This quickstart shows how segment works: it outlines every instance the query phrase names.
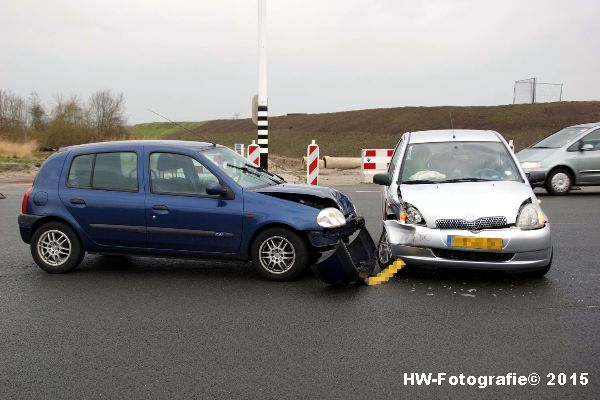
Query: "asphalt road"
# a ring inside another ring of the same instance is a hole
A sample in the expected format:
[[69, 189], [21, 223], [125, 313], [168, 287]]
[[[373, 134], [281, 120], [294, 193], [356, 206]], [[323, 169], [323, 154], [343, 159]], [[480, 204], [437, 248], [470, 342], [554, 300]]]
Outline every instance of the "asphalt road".
[[[261, 280], [247, 263], [91, 256], [72, 274], [50, 275], [35, 267], [27, 246], [20, 241], [16, 221], [24, 185], [1, 184], [0, 191], [8, 197], [0, 202], [0, 399], [25, 398], [55, 399], [68, 398], [199, 398], [337, 398], [341, 399], [416, 398], [600, 398], [600, 189], [587, 189], [562, 198], [539, 195], [551, 221], [555, 250], [553, 270], [541, 281], [488, 273], [409, 271], [381, 286], [332, 289], [310, 275], [292, 283], [273, 283]], [[482, 389], [471, 386], [405, 386], [403, 374], [413, 372], [475, 375], [540, 374], [542, 381], [538, 386], [490, 387]], [[379, 194], [375, 186], [343, 187], [366, 217], [372, 236], [379, 237]], [[546, 386], [548, 373], [589, 373], [588, 385]]]

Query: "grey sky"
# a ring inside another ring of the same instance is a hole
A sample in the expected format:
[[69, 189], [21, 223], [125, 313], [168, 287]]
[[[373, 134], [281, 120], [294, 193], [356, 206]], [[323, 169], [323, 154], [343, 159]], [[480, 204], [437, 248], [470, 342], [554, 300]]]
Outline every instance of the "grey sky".
[[[268, 0], [269, 113], [277, 115], [289, 112], [321, 112], [410, 105], [490, 105], [511, 103], [513, 80], [536, 76], [542, 81], [564, 83], [564, 100], [600, 100], [600, 0], [548, 1], [476, 1], [448, 0], [444, 1]], [[107, 88], [125, 93], [129, 123], [159, 120], [145, 109], [149, 107], [175, 120], [200, 120], [231, 117], [236, 113], [249, 116], [251, 96], [257, 92], [256, 0], [188, 1], [123, 0], [81, 1], [51, 0], [0, 0], [0, 88], [25, 96], [35, 89], [48, 104], [54, 93], [76, 94], [85, 99], [95, 90]]]

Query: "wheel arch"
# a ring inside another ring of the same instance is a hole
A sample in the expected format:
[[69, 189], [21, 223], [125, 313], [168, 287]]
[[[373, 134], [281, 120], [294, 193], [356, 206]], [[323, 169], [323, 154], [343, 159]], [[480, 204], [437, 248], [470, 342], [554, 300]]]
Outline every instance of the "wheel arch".
[[565, 170], [569, 173], [572, 179], [574, 185], [576, 182], [576, 176], [575, 172], [571, 166], [564, 164], [560, 164], [551, 168], [548, 173], [546, 177], [546, 182], [543, 182], [546, 184], [548, 180], [548, 177], [555, 171], [560, 169]]
[[299, 230], [288, 224], [280, 222], [272, 222], [261, 226], [253, 233], [250, 239], [247, 244], [246, 250], [247, 250], [248, 259], [252, 259], [252, 247], [254, 242], [258, 236], [263, 232], [269, 229], [274, 228], [282, 228], [287, 229], [297, 234], [306, 244], [308, 249], [311, 249], [312, 247], [305, 232]]
[[85, 247], [85, 243], [80, 233], [77, 228], [71, 223], [67, 220], [57, 216], [46, 216], [41, 218], [34, 223], [31, 227], [31, 237], [33, 237], [33, 234], [42, 226], [48, 223], [55, 222], [61, 223], [69, 227], [74, 233], [79, 241], [81, 245]]

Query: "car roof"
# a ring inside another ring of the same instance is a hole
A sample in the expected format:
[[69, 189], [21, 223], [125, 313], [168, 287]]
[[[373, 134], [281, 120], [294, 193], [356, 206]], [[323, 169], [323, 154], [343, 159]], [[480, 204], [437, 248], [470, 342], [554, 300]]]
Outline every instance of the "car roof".
[[500, 136], [497, 132], [489, 130], [478, 130], [456, 129], [449, 129], [445, 130], [432, 130], [411, 132], [409, 133], [410, 137], [409, 143], [447, 142], [454, 141], [476, 141], [499, 142], [501, 141]]
[[590, 122], [592, 123], [587, 123], [579, 124], [571, 126], [572, 127], [590, 128], [592, 128], [600, 126], [600, 122]]
[[81, 151], [103, 151], [126, 146], [148, 146], [152, 145], [187, 148], [185, 149], [201, 150], [208, 147], [220, 146], [212, 143], [192, 141], [174, 140], [123, 140], [121, 141], [114, 141], [90, 143], [70, 146], [60, 149], [60, 151], [66, 151], [70, 150]]

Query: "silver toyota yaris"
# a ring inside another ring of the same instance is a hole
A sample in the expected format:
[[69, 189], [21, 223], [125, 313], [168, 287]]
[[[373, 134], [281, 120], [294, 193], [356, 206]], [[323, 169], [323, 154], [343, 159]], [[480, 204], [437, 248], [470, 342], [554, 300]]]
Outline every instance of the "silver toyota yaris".
[[378, 246], [379, 265], [386, 266], [395, 258], [400, 258], [408, 265], [505, 270], [525, 272], [533, 276], [543, 276], [550, 269], [553, 252], [549, 222], [515, 156], [499, 133], [492, 131], [464, 130], [436, 130], [404, 133], [396, 147], [387, 174], [374, 175], [373, 182], [383, 186], [383, 219], [384, 227]]

